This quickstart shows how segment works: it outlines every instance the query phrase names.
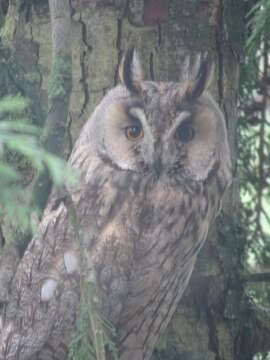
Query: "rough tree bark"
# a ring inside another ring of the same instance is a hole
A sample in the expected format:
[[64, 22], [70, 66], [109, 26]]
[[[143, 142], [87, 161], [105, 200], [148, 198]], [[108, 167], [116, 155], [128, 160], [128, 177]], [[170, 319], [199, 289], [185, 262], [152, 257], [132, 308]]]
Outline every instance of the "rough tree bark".
[[[129, 42], [135, 40], [141, 54], [146, 75], [149, 79], [168, 80], [176, 80], [180, 62], [187, 53], [202, 50], [206, 50], [212, 54], [216, 64], [215, 80], [212, 91], [225, 115], [229, 132], [231, 149], [234, 163], [236, 158], [235, 141], [236, 111], [239, 77], [239, 59], [242, 55], [243, 47], [243, 31], [244, 1], [202, 0], [167, 0], [129, 0], [109, 1], [98, 0], [72, 3], [72, 31], [73, 89], [69, 111], [69, 138], [68, 153], [82, 125], [107, 90], [116, 84], [118, 67], [123, 51]], [[244, 293], [244, 279], [241, 259], [245, 243], [236, 219], [238, 195], [237, 182], [235, 181], [224, 202], [223, 210], [201, 254], [188, 289], [167, 331], [163, 336], [153, 355], [153, 359], [224, 360], [251, 360], [254, 352], [270, 349], [268, 314], [260, 312], [250, 304]], [[14, 42], [16, 60], [23, 62], [26, 51], [20, 44], [18, 38], [29, 44], [30, 52], [35, 59], [30, 69], [25, 66], [26, 74], [39, 74], [36, 78], [41, 85], [39, 98], [44, 107], [48, 92], [48, 77], [51, 47], [48, 10], [45, 4], [39, 7], [29, 6], [18, 14], [19, 23]], [[48, 334], [40, 333], [35, 345], [39, 342], [43, 343]]]
[[[65, 146], [65, 136], [69, 102], [71, 91], [71, 79], [72, 75], [71, 62], [71, 28], [70, 5], [67, 0], [58, 1], [50, 0], [50, 12], [52, 43], [52, 63], [50, 75], [50, 83], [48, 100], [48, 113], [44, 130], [43, 145], [46, 150], [56, 155], [63, 157]], [[0, 263], [0, 301], [6, 301], [8, 297], [8, 285], [17, 266], [20, 257], [19, 253], [23, 253], [32, 236], [31, 232], [26, 232], [13, 239], [12, 244], [8, 244], [5, 248]], [[22, 40], [20, 33], [17, 35], [16, 29], [18, 25], [11, 17], [16, 13], [17, 17], [19, 16], [19, 4], [10, 4], [7, 16], [6, 27], [3, 32], [3, 42], [6, 47], [6, 53], [2, 52], [2, 59], [3, 63], [7, 62], [6, 69], [7, 69], [9, 81], [1, 81], [1, 85], [4, 86], [13, 78], [18, 76], [11, 74], [10, 55], [12, 46], [15, 46], [16, 50], [21, 49], [23, 57], [28, 56], [29, 47], [32, 50], [36, 47], [25, 39]], [[23, 95], [33, 99], [32, 110], [36, 113], [31, 117], [38, 125], [42, 125], [43, 121], [43, 115], [41, 110], [40, 97], [31, 90], [31, 83], [24, 72], [28, 67], [29, 72], [33, 70], [28, 61], [19, 57], [19, 61], [16, 60], [16, 51], [13, 58], [17, 62], [15, 71], [18, 71], [19, 79], [13, 90], [15, 92], [19, 91]], [[32, 196], [29, 205], [35, 209], [38, 214], [42, 213], [46, 204], [51, 191], [52, 182], [48, 171], [46, 167], [36, 178], [33, 185]], [[12, 27], [12, 35], [6, 30]], [[21, 42], [27, 46], [24, 49]], [[13, 23], [13, 26], [9, 26], [9, 22]]]
[[[50, 76], [49, 101], [48, 115], [45, 127], [45, 132], [44, 145], [45, 149], [59, 156], [63, 156], [65, 145], [65, 135], [67, 124], [68, 108], [71, 91], [71, 83], [72, 77], [71, 64], [72, 60], [71, 51], [71, 11], [69, 1], [65, 0], [60, 1], [54, 0], [49, 0], [50, 11], [52, 42], [52, 67]], [[32, 203], [42, 211], [46, 205], [51, 189], [52, 183], [47, 171], [46, 171], [37, 178], [33, 190]]]

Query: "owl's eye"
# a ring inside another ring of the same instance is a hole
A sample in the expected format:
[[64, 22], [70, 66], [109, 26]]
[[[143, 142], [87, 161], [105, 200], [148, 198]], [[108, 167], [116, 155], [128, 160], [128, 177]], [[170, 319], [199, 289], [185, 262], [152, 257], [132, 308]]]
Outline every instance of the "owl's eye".
[[182, 142], [188, 143], [188, 142], [192, 141], [195, 135], [195, 130], [191, 125], [189, 122], [184, 122], [177, 128], [176, 133], [176, 138]]
[[138, 140], [143, 138], [144, 134], [142, 127], [139, 125], [132, 125], [125, 128], [125, 130], [126, 138], [127, 136], [128, 140]]

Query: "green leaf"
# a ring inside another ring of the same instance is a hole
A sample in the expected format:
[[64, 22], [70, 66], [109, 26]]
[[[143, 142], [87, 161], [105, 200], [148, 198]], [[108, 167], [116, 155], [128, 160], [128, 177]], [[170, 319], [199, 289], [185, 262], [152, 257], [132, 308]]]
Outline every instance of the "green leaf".
[[10, 95], [5, 97], [0, 100], [0, 115], [5, 112], [20, 113], [24, 111], [29, 105], [30, 101], [20, 96], [10, 96]]
[[42, 171], [46, 166], [54, 183], [59, 186], [66, 182], [71, 185], [76, 184], [76, 177], [73, 170], [68, 167], [65, 161], [45, 151], [40, 145], [40, 141], [41, 129], [29, 123], [27, 118], [24, 117], [30, 101], [20, 96], [13, 97], [8, 96], [0, 100], [0, 181], [1, 185], [0, 190], [0, 216], [16, 228], [26, 228], [30, 226], [30, 216], [34, 209], [29, 206], [31, 192], [21, 184], [22, 177], [19, 168], [24, 169], [16, 163], [17, 159], [23, 159], [19, 162], [23, 164], [25, 160], [37, 173]]
[[40, 135], [41, 133], [41, 129], [27, 123], [27, 119], [19, 119], [21, 120], [14, 119], [10, 119], [7, 121], [0, 121], [0, 132], [12, 133], [15, 132], [25, 134]]
[[0, 177], [2, 186], [2, 190], [0, 190], [0, 192], [3, 191], [3, 185], [9, 182], [18, 180], [20, 177], [19, 173], [12, 167], [7, 164], [0, 161]]

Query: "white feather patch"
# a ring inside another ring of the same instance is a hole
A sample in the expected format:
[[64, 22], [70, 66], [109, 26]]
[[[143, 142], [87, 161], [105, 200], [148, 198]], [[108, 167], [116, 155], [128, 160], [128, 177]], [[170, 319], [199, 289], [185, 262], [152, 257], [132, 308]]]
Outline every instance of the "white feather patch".
[[64, 253], [64, 262], [66, 270], [68, 274], [71, 274], [78, 270], [78, 260], [76, 256], [75, 256], [73, 252], [69, 251], [68, 251]]
[[46, 280], [45, 281], [41, 289], [41, 301], [44, 302], [48, 302], [53, 296], [56, 289], [57, 283], [55, 279], [50, 278]]

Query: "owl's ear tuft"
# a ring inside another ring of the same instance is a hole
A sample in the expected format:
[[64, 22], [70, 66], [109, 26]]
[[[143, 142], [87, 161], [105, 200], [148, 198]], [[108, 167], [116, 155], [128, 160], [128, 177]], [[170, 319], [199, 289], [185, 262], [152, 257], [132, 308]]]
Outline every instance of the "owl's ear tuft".
[[135, 48], [135, 47], [132, 46], [127, 49], [122, 59], [119, 69], [119, 75], [121, 83], [131, 91], [131, 92], [138, 93], [140, 89], [140, 84], [143, 79], [143, 74], [141, 65], [138, 54]]
[[204, 53], [206, 54], [199, 54], [197, 55], [193, 64], [191, 64], [189, 56], [185, 62], [184, 69], [185, 73], [183, 77], [188, 78], [186, 83], [187, 85], [186, 92], [186, 96], [191, 100], [195, 100], [203, 94], [209, 87], [211, 83], [214, 71], [214, 67], [209, 55], [210, 54]]

